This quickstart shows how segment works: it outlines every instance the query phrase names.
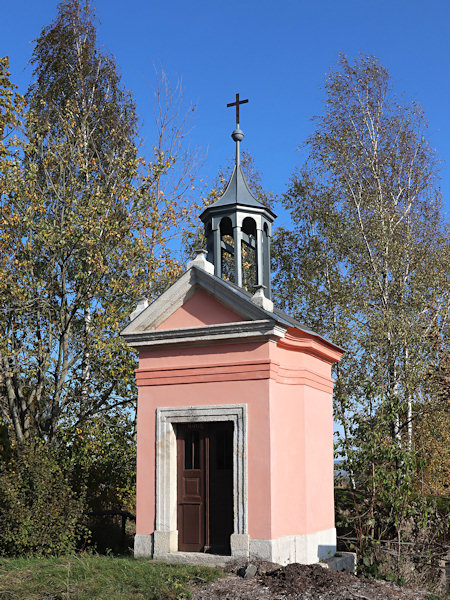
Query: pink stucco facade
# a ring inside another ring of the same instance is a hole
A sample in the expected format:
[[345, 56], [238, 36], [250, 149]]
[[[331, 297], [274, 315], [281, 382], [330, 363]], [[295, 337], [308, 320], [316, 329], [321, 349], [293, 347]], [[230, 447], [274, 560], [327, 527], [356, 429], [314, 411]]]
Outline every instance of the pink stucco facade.
[[[333, 381], [330, 368], [341, 356], [339, 349], [319, 338], [292, 327], [277, 341], [240, 341], [166, 347], [141, 347], [136, 375], [138, 387], [137, 478], [137, 535], [152, 535], [155, 529], [156, 492], [155, 480], [156, 408], [169, 407], [246, 404], [248, 417], [247, 450], [248, 486], [247, 490], [248, 534], [250, 540], [272, 540], [286, 536], [302, 536], [334, 528], [332, 400]], [[242, 317], [200, 289], [156, 327], [159, 331], [242, 321]]]

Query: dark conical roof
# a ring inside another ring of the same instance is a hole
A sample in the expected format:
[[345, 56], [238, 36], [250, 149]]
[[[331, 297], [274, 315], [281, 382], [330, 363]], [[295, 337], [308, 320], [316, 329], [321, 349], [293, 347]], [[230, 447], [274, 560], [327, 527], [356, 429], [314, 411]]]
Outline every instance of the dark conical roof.
[[253, 195], [250, 190], [241, 166], [239, 165], [234, 167], [230, 180], [222, 196], [214, 204], [214, 206], [226, 206], [236, 204], [261, 208], [263, 207], [262, 203], [257, 200]]
[[249, 207], [263, 211], [267, 211], [272, 218], [271, 221], [276, 216], [273, 212], [254, 197], [249, 187], [241, 165], [240, 164], [234, 167], [232, 174], [224, 193], [215, 203], [206, 208], [200, 216], [204, 222], [211, 213], [215, 213], [227, 208], [231, 208], [238, 205], [245, 207]]

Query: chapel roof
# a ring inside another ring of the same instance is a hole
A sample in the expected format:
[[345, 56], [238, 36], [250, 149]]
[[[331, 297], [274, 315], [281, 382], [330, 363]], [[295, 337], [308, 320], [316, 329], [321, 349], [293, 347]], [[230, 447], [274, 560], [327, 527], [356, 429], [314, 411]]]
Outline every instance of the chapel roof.
[[[293, 328], [324, 343], [335, 350], [342, 352], [340, 348], [296, 319], [279, 309], [268, 310], [256, 304], [252, 299], [252, 295], [244, 289], [211, 273], [193, 264], [182, 275], [151, 304], [135, 317], [121, 332], [128, 344], [135, 347], [171, 344], [182, 344], [209, 343], [213, 341], [241, 341], [264, 338], [275, 340], [283, 336], [288, 328]], [[224, 305], [231, 308], [243, 317], [241, 322], [182, 328], [173, 330], [163, 329], [157, 330], [158, 326], [189, 299], [198, 289], [202, 289]]]

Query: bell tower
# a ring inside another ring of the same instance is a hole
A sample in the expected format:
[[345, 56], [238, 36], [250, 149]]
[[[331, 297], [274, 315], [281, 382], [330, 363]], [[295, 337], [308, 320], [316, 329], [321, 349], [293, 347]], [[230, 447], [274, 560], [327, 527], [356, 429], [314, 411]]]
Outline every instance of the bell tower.
[[[236, 101], [226, 106], [236, 106], [236, 127], [231, 136], [236, 144], [236, 152], [235, 165], [230, 179], [223, 195], [213, 204], [205, 209], [200, 217], [205, 226], [205, 235], [207, 243], [208, 261], [214, 264], [214, 274], [222, 279], [226, 275], [239, 287], [250, 285], [262, 290], [267, 299], [271, 300], [270, 261], [270, 245], [272, 234], [272, 224], [276, 216], [273, 212], [254, 197], [250, 190], [240, 162], [240, 143], [245, 136], [239, 125], [239, 106], [249, 100], [239, 100], [239, 94], [236, 94]], [[243, 261], [248, 265], [246, 269], [243, 268]], [[230, 267], [225, 274], [226, 266]]]

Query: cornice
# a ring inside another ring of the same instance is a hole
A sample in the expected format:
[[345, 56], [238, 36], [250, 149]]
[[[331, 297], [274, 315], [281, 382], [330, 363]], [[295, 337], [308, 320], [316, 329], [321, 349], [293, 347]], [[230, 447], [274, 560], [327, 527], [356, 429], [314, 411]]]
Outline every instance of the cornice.
[[310, 336], [304, 335], [298, 335], [297, 330], [293, 328], [289, 328], [283, 338], [278, 341], [278, 346], [293, 351], [303, 352], [317, 357], [332, 363], [339, 361], [343, 353], [341, 349], [329, 342]]
[[122, 335], [131, 347], [144, 347], [184, 345], [201, 345], [217, 343], [229, 343], [239, 341], [272, 341], [276, 342], [285, 335], [287, 329], [268, 319], [246, 321], [186, 328], [132, 332], [128, 333], [124, 331]]

